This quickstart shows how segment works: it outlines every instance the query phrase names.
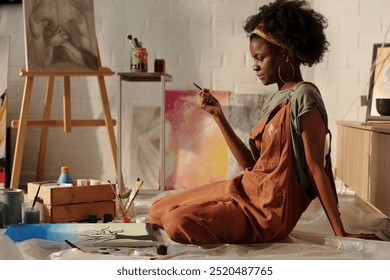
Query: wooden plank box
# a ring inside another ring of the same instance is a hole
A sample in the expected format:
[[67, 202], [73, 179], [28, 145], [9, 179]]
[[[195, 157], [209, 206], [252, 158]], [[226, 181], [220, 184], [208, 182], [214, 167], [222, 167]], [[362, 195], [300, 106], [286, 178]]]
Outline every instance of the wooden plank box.
[[55, 223], [84, 221], [88, 220], [90, 215], [96, 215], [100, 219], [106, 214], [111, 214], [114, 218], [115, 214], [115, 197], [111, 185], [107, 182], [103, 182], [99, 185], [90, 186], [92, 185], [77, 187], [78, 186], [69, 187], [44, 185], [47, 183], [54, 183], [52, 182], [33, 182], [28, 183], [27, 190], [28, 200], [33, 201], [38, 189], [40, 185], [42, 185], [38, 195], [37, 201], [41, 206], [41, 221], [46, 222]]

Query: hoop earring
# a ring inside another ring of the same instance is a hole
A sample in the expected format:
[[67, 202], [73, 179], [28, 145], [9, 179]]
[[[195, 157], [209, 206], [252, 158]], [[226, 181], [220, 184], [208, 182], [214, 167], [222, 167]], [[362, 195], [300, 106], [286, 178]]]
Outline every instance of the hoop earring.
[[[280, 79], [283, 83], [287, 83], [288, 82], [284, 81], [281, 75], [281, 67], [283, 63], [279, 65], [278, 70], [278, 74]], [[295, 76], [295, 72], [294, 67], [290, 61], [289, 64], [292, 70], [292, 76], [291, 81], [293, 81]]]

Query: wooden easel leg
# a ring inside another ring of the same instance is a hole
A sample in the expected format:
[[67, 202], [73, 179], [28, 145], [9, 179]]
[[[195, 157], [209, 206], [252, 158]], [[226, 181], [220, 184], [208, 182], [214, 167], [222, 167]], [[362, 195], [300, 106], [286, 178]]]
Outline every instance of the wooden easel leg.
[[64, 122], [64, 132], [67, 133], [71, 132], [72, 128], [71, 123], [71, 105], [70, 86], [70, 77], [68, 76], [64, 76], [64, 85], [63, 106], [63, 110], [64, 118], [63, 116]]
[[10, 188], [19, 188], [19, 184], [21, 169], [26, 132], [28, 116], [29, 112], [29, 108], [31, 100], [33, 81], [33, 76], [27, 76], [25, 82], [24, 93], [22, 101], [19, 123], [15, 147], [15, 151], [14, 155], [12, 173], [10, 185]]
[[[112, 155], [117, 176], [119, 174], [117, 166], [117, 148], [115, 135], [111, 113], [107, 94], [105, 82], [103, 76], [98, 76], [98, 80], [100, 91], [103, 109], [104, 110], [105, 120], [107, 130], [111, 146]], [[124, 183], [123, 178], [120, 178], [121, 182], [121, 192], [122, 192], [126, 191]]]
[[[39, 151], [38, 166], [36, 179], [38, 182], [43, 180], [44, 174], [45, 162], [46, 150], [48, 134], [48, 127], [42, 127], [41, 131], [40, 146]], [[51, 112], [53, 95], [54, 82], [55, 78], [54, 76], [49, 76], [48, 79], [46, 90], [45, 100], [44, 107], [43, 120], [49, 120]]]

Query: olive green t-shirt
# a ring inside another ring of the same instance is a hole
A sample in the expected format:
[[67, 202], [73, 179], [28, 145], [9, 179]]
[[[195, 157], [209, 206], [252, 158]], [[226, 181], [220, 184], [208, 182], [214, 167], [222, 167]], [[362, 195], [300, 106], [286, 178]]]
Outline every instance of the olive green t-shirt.
[[261, 115], [261, 119], [267, 115], [279, 104], [286, 101], [291, 94], [291, 126], [290, 124], [292, 146], [293, 150], [292, 159], [295, 177], [307, 194], [311, 197], [315, 197], [315, 191], [312, 185], [312, 183], [308, 175], [308, 169], [305, 156], [304, 147], [301, 135], [300, 118], [301, 116], [311, 110], [318, 108], [321, 113], [325, 123], [326, 133], [328, 132], [328, 118], [324, 103], [320, 93], [316, 86], [307, 82], [301, 82], [291, 89], [281, 90], [271, 95], [264, 103]]

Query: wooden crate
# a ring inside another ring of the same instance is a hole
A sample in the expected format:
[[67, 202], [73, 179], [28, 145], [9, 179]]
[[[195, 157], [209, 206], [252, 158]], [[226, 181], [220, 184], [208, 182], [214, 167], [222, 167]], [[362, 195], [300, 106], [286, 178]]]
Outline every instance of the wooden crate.
[[44, 184], [49, 182], [33, 182], [28, 184], [28, 188], [27, 192], [28, 196], [28, 200], [33, 201], [40, 184], [41, 186], [37, 200], [41, 207], [41, 221], [53, 223], [58, 222], [71, 222], [88, 220], [90, 215], [96, 215], [100, 219], [106, 214], [111, 214], [114, 218], [115, 214], [115, 197], [112, 188], [108, 182], [103, 182], [102, 184], [94, 186], [85, 186], [79, 187], [75, 186], [71, 187], [55, 186], [45, 186]]

